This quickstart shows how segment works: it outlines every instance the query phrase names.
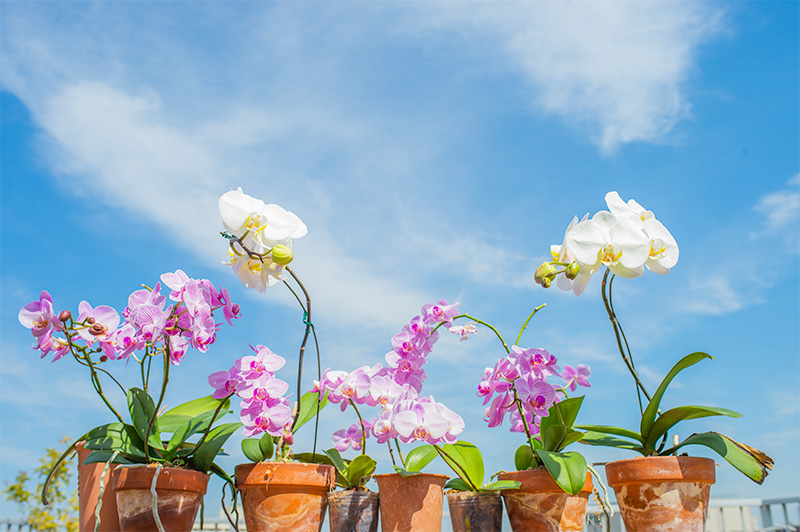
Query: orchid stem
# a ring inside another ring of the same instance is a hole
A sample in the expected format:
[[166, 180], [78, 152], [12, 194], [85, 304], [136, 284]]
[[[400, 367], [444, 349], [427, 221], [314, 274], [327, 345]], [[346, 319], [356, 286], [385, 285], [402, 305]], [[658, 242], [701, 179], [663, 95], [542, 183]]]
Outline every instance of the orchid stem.
[[394, 438], [395, 443], [397, 448], [398, 454], [404, 469], [406, 468], [406, 463], [401, 451], [398, 439]]
[[546, 304], [542, 304], [534, 309], [533, 311], [524, 323], [520, 331], [516, 340], [515, 345], [519, 345], [523, 333], [526, 329], [528, 324], [537, 312], [546, 306]]

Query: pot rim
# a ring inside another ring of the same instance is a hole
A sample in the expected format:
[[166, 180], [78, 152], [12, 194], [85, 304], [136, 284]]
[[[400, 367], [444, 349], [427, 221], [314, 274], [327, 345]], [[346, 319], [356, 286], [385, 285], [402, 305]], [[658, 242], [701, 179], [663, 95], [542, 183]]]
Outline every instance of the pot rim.
[[[210, 477], [209, 473], [188, 469], [169, 467], [162, 467], [159, 473], [156, 490], [173, 490], [199, 493], [203, 496], [206, 492], [208, 483]], [[145, 489], [150, 491], [152, 483], [152, 479], [158, 468], [142, 464], [141, 466], [127, 467], [116, 467], [111, 471], [112, 479], [112, 490], [117, 491]]]
[[427, 476], [428, 477], [442, 477], [447, 479], [451, 478], [447, 475], [421, 472], [420, 473], [406, 477], [402, 477], [399, 473], [393, 473], [379, 474], [373, 475], [373, 478], [381, 478], [394, 477], [411, 478]]
[[[238, 488], [259, 487], [266, 485], [283, 486], [305, 486], [313, 488], [322, 488], [326, 491], [331, 491], [335, 489], [335, 467], [324, 464], [313, 464], [298, 462], [267, 462], [237, 464], [235, 468], [234, 477]], [[288, 478], [293, 472], [298, 478], [294, 479]]]
[[634, 483], [678, 481], [715, 483], [715, 462], [712, 458], [684, 456], [651, 456], [649, 457], [637, 457], [610, 462], [605, 465], [607, 481], [611, 487]]

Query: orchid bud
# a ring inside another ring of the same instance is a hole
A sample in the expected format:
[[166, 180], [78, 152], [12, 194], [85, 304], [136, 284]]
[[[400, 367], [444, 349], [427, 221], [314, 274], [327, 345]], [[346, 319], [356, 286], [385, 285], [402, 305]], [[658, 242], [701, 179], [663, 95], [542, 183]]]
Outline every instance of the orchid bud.
[[565, 275], [568, 279], [572, 280], [576, 278], [579, 272], [580, 268], [577, 261], [571, 263], [567, 266], [565, 271]]
[[540, 285], [541, 284], [543, 288], [549, 288], [551, 284], [551, 278], [549, 277], [544, 277], [541, 281]]
[[283, 435], [284, 442], [288, 445], [292, 445], [294, 442], [294, 437], [292, 433], [290, 431], [286, 430]]
[[537, 284], [542, 284], [545, 279], [553, 277], [556, 273], [556, 269], [551, 262], [544, 262], [537, 268], [534, 274], [534, 279]]
[[101, 324], [95, 323], [89, 330], [88, 332], [94, 336], [98, 336], [103, 334], [105, 332], [105, 328]]
[[274, 246], [271, 253], [271, 258], [274, 263], [281, 265], [286, 265], [290, 263], [293, 259], [293, 254], [291, 248], [281, 244], [277, 244], [279, 245]]
[[72, 313], [68, 310], [63, 310], [59, 315], [59, 321], [63, 322], [67, 322], [68, 321], [72, 318]]
[[85, 323], [91, 325], [95, 323], [95, 318], [94, 318], [90, 316], [85, 319]]
[[99, 360], [101, 361], [99, 362], [106, 362], [108, 360], [108, 356], [104, 355], [102, 355]]

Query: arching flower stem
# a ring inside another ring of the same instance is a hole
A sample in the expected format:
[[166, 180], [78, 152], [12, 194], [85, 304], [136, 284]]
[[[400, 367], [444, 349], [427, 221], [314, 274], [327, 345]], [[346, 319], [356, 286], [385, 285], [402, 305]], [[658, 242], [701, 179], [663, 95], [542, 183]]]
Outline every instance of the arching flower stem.
[[537, 312], [546, 306], [546, 304], [542, 304], [534, 309], [522, 326], [514, 345], [519, 345], [520, 340], [523, 333], [526, 329], [528, 324]]

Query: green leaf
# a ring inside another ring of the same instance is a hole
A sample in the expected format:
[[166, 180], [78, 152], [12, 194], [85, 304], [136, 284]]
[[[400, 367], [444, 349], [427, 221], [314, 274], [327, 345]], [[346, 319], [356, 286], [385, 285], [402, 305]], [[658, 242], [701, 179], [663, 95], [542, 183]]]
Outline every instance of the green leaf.
[[166, 454], [171, 455], [191, 436], [207, 429], [213, 413], [205, 413], [190, 419], [178, 428], [168, 442], [166, 449]]
[[216, 399], [211, 396], [207, 396], [181, 404], [159, 416], [159, 426], [161, 431], [171, 433], [177, 430], [186, 422], [203, 414], [209, 413], [209, 418], [219, 406], [221, 402], [224, 402], [219, 417], [230, 412], [230, 398], [222, 399]]
[[649, 449], [654, 448], [659, 439], [678, 423], [685, 420], [714, 416], [743, 417], [740, 413], [724, 408], [700, 406], [684, 406], [671, 409], [663, 413], [657, 418], [652, 427], [644, 446]]
[[561, 449], [565, 448], [573, 443], [580, 441], [583, 438], [584, 434], [583, 432], [575, 430], [570, 430], [565, 437], [563, 442], [561, 446]]
[[713, 450], [737, 469], [758, 484], [762, 484], [775, 462], [762, 451], [740, 443], [725, 435], [715, 432], [693, 433], [678, 445], [663, 452], [662, 455], [671, 454], [686, 445], [703, 445]]
[[678, 373], [704, 359], [714, 359], [705, 352], [696, 352], [683, 357], [670, 371], [661, 383], [655, 393], [652, 397], [642, 417], [640, 427], [640, 432], [645, 441], [649, 438], [649, 434], [657, 414], [661, 400], [668, 386]]
[[339, 450], [335, 448], [324, 451], [326, 455], [327, 454], [337, 471], [342, 474], [343, 477], [347, 478], [347, 465], [339, 452]]
[[640, 434], [632, 430], [610, 426], [588, 425], [580, 425], [575, 428], [583, 430], [625, 437], [635, 440], [643, 444], [645, 439]]
[[313, 463], [329, 465], [335, 467], [332, 461], [323, 453], [311, 453], [307, 452], [305, 453], [301, 453], [293, 454], [292, 457], [294, 460], [305, 463]]
[[[319, 392], [307, 392], [301, 397], [298, 417], [292, 429], [292, 433], [296, 433], [298, 429], [317, 415], [317, 405]], [[319, 412], [328, 404], [327, 393], [327, 389], [319, 406]]]
[[406, 477], [413, 476], [421, 474], [420, 471], [410, 471], [402, 468], [398, 466], [393, 466], [393, 467], [397, 473], [401, 475], [402, 477]]
[[470, 491], [473, 489], [469, 485], [460, 478], [454, 478], [447, 481], [445, 485], [445, 489], [452, 489], [458, 491]]
[[623, 439], [593, 431], [587, 431], [579, 442], [581, 443], [590, 445], [612, 447], [633, 450], [645, 454], [644, 448], [640, 445], [629, 440], [623, 440]]
[[549, 427], [554, 426], [562, 427], [558, 415], [560, 413], [566, 427], [570, 429], [574, 424], [583, 401], [584, 397], [580, 396], [564, 400], [551, 406], [548, 412], [548, 416], [542, 418], [540, 429], [540, 434], [546, 434]]
[[359, 455], [350, 462], [347, 472], [347, 480], [350, 486], [357, 488], [363, 486], [371, 477], [375, 470], [377, 463], [375, 460], [366, 455]]
[[564, 491], [572, 495], [576, 495], [582, 490], [587, 478], [587, 465], [583, 456], [579, 453], [575, 452], [559, 453], [542, 450], [537, 450], [538, 455], [554, 480]]
[[[462, 479], [465, 473], [469, 480], [466, 484], [471, 484], [480, 490], [484, 479], [484, 462], [480, 450], [474, 445], [465, 441], [458, 441], [454, 444], [445, 444], [442, 446], [445, 453], [461, 467], [451, 467]], [[450, 462], [446, 458], [445, 461]]]
[[265, 459], [269, 459], [273, 456], [274, 448], [274, 443], [273, 436], [265, 432], [259, 441], [259, 445], [261, 453]]
[[208, 472], [215, 458], [219, 453], [223, 445], [232, 434], [243, 425], [239, 422], [220, 425], [216, 427], [209, 432], [205, 440], [193, 453], [192, 461], [195, 469], [202, 472]]
[[[96, 463], [107, 463], [113, 454], [113, 452], [107, 451], [99, 451], [95, 450], [90, 453], [82, 465]], [[125, 456], [118, 454], [112, 463], [119, 464], [123, 464], [144, 463], [144, 459], [140, 462], [134, 461]]]
[[241, 444], [242, 450], [245, 456], [250, 460], [255, 463], [261, 462], [265, 460], [265, 457], [262, 452], [259, 444], [259, 440], [254, 438], [250, 438], [246, 439], [243, 439]]
[[232, 489], [235, 489], [235, 483], [233, 479], [218, 465], [214, 463], [212, 463], [209, 469], [209, 472], [213, 473], [217, 476], [224, 481], [229, 484]]
[[[146, 438], [150, 446], [163, 451], [159, 428], [159, 421], [156, 415], [155, 403], [152, 398], [143, 390], [139, 388], [129, 388], [127, 396], [128, 407], [134, 427], [139, 435], [144, 441]], [[148, 425], [150, 425], [150, 420], [155, 416], [148, 435]]]
[[543, 450], [554, 452], [558, 452], [563, 445], [565, 436], [561, 426], [555, 425], [550, 425], [544, 433], [543, 444]]
[[515, 466], [516, 470], [521, 471], [531, 468], [534, 459], [533, 456], [533, 452], [529, 445], [521, 445], [517, 450], [515, 454]]
[[[86, 440], [85, 448], [92, 450], [109, 451], [118, 451], [133, 456], [145, 458], [144, 443], [134, 427], [130, 425], [114, 424], [106, 426], [106, 431], [98, 430], [94, 433], [95, 437]], [[118, 430], [117, 425], [123, 425]]]
[[406, 456], [405, 465], [406, 463], [406, 470], [412, 472], [419, 472], [435, 458], [438, 454], [433, 445], [426, 444], [411, 450]]
[[497, 491], [495, 490], [518, 489], [522, 482], [518, 481], [503, 480], [491, 483], [487, 485], [482, 488], [484, 490]]

